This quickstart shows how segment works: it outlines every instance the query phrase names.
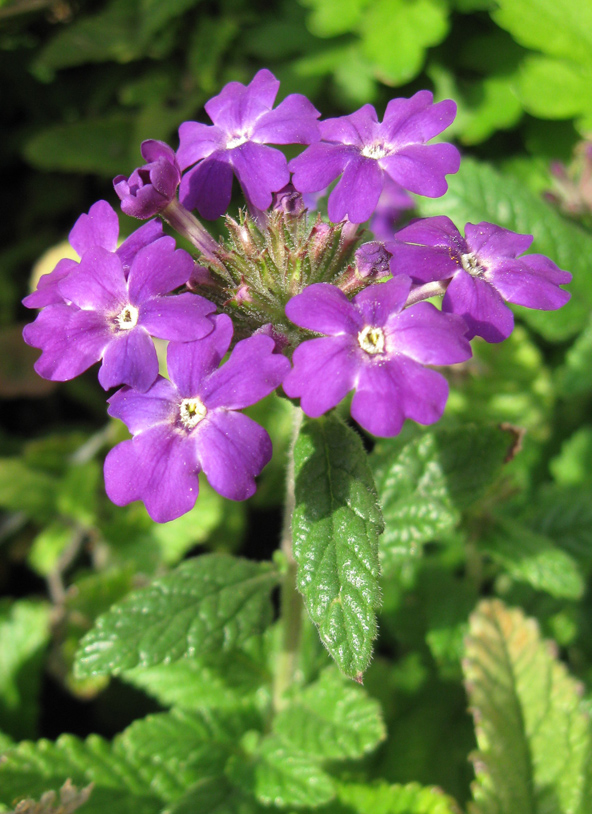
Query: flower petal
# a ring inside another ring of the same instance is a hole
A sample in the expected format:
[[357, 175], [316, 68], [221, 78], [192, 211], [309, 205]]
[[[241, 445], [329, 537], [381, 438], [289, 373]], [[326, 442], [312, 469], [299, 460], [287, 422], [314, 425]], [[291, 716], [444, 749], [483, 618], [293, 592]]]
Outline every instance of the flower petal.
[[88, 213], [80, 216], [69, 234], [69, 241], [71, 245], [80, 256], [90, 248], [98, 246], [102, 247], [108, 251], [115, 251], [119, 233], [119, 220], [115, 211], [105, 200], [100, 200], [91, 207]]
[[518, 259], [504, 259], [496, 264], [495, 268], [486, 272], [485, 279], [498, 290], [505, 300], [526, 307], [543, 310], [555, 310], [566, 304], [570, 298], [570, 293], [558, 287], [557, 280], [564, 281], [564, 275], [569, 278], [565, 282], [570, 282], [571, 275], [559, 269], [551, 260], [541, 255], [528, 255]]
[[118, 308], [122, 308], [127, 302], [127, 287], [120, 259], [113, 253], [99, 246], [94, 246], [86, 252], [77, 269], [58, 283], [58, 289], [63, 298], [72, 302], [82, 309], [109, 314], [116, 312]]
[[397, 435], [400, 431], [405, 417], [403, 409], [403, 382], [398, 379], [398, 368], [391, 363], [379, 364], [369, 362], [361, 367], [355, 393], [351, 405], [351, 415], [363, 428], [374, 435], [381, 437], [391, 437]]
[[159, 376], [154, 383], [144, 394], [128, 387], [123, 387], [112, 395], [108, 400], [109, 405], [108, 414], [123, 421], [133, 435], [137, 434], [158, 424], [171, 423], [178, 412], [179, 397], [176, 390], [169, 380]]
[[179, 130], [180, 145], [175, 156], [182, 171], [197, 162], [210, 156], [217, 151], [223, 151], [226, 147], [226, 138], [223, 131], [219, 127], [191, 121], [182, 123]]
[[231, 319], [226, 314], [210, 317], [214, 323], [214, 330], [204, 338], [193, 342], [169, 342], [167, 354], [167, 363], [169, 376], [176, 386], [182, 398], [190, 398], [198, 395], [204, 378], [212, 373], [218, 366], [229, 348], [233, 333], [233, 325]]
[[464, 239], [451, 220], [444, 215], [431, 218], [418, 219], [395, 233], [393, 241], [388, 241], [386, 247], [391, 254], [390, 268], [393, 273], [407, 274], [416, 282], [422, 283], [449, 278], [461, 267], [460, 257], [469, 251]]
[[379, 160], [380, 165], [391, 177], [395, 181], [409, 191], [429, 197], [439, 197], [447, 191], [448, 186], [444, 175], [457, 172], [460, 165], [460, 155], [456, 147], [447, 143], [427, 144], [429, 145], [414, 144], [404, 147], [396, 153]]
[[157, 522], [168, 522], [188, 512], [195, 504], [198, 493], [198, 467], [194, 439], [175, 432], [169, 426], [161, 425], [142, 433], [132, 440], [121, 443], [109, 453], [105, 462], [105, 485], [108, 496], [117, 505], [125, 505], [133, 500], [142, 499], [151, 518]]
[[466, 241], [470, 251], [476, 253], [485, 265], [494, 264], [500, 256], [513, 258], [527, 251], [533, 240], [533, 236], [517, 233], [487, 222], [481, 222], [475, 225], [468, 222], [465, 227]]
[[154, 382], [158, 374], [158, 360], [154, 344], [148, 333], [140, 325], [132, 329], [114, 334], [105, 349], [103, 355], [103, 362], [98, 375], [99, 382], [105, 390], [124, 384], [129, 386], [141, 392], [145, 392]]
[[352, 223], [362, 223], [370, 218], [376, 208], [383, 186], [383, 173], [377, 160], [353, 155], [344, 170], [343, 175], [330, 195], [328, 202], [328, 218], [335, 223], [344, 220], [346, 215]]
[[251, 496], [256, 490], [255, 478], [272, 457], [272, 445], [268, 433], [251, 419], [241, 413], [222, 410], [213, 410], [207, 418], [198, 425], [195, 433], [198, 459], [210, 485], [220, 494], [232, 500], [244, 500]]
[[286, 158], [279, 150], [260, 144], [245, 142], [244, 144], [229, 151], [230, 160], [246, 197], [258, 208], [264, 210], [270, 206], [273, 192], [277, 191], [286, 185], [290, 179]]
[[181, 181], [179, 192], [180, 202], [187, 208], [191, 210], [196, 208], [202, 217], [209, 220], [214, 220], [226, 212], [230, 203], [232, 188], [233, 171], [228, 162], [229, 151], [218, 151], [202, 161], [184, 175]]
[[472, 353], [469, 341], [465, 338], [466, 324], [462, 318], [454, 314], [444, 314], [430, 303], [422, 302], [408, 308], [396, 316], [389, 325], [389, 335], [396, 352], [406, 355], [423, 364], [447, 365], [465, 361], [471, 357]]
[[183, 293], [166, 297], [158, 297], [143, 303], [140, 309], [139, 322], [151, 335], [162, 339], [183, 342], [191, 341], [203, 338], [213, 331], [213, 321], [207, 317], [216, 311], [216, 306], [201, 296], [190, 293]]
[[450, 125], [456, 116], [457, 108], [456, 103], [451, 100], [446, 100], [433, 104], [433, 96], [431, 92], [425, 90], [417, 92], [413, 97], [407, 99], [394, 99], [387, 106], [383, 122], [380, 129], [380, 135], [387, 142], [398, 148], [408, 144], [424, 143], [440, 133]]
[[336, 335], [345, 333], [355, 335], [364, 326], [361, 319], [355, 308], [344, 293], [335, 286], [328, 283], [316, 283], [305, 288], [303, 292], [291, 298], [285, 309], [286, 314], [293, 323], [303, 328], [328, 335]]
[[270, 336], [254, 335], [237, 343], [228, 361], [209, 376], [200, 387], [199, 395], [208, 409], [223, 407], [233, 410], [241, 409], [251, 405], [264, 398], [279, 386], [290, 369], [290, 364], [287, 358], [274, 352], [275, 342]]
[[486, 341], [494, 343], [503, 341], [512, 333], [514, 322], [513, 314], [506, 305], [502, 297], [494, 287], [483, 279], [475, 278], [464, 271], [458, 271], [452, 279], [448, 287], [442, 303], [442, 311], [450, 313], [454, 313], [463, 317], [468, 327], [466, 338], [470, 340], [477, 335], [483, 337]]
[[439, 420], [444, 412], [449, 390], [447, 381], [440, 373], [425, 367], [407, 357], [399, 357], [397, 361], [401, 376], [404, 376], [405, 385], [404, 394], [404, 407], [405, 415], [423, 425], [429, 425]]
[[264, 113], [260, 116], [252, 130], [251, 139], [257, 143], [286, 144], [308, 144], [318, 141], [320, 137], [319, 125], [316, 120], [320, 114], [306, 97], [300, 94], [291, 94], [282, 101], [275, 109]]
[[300, 398], [303, 411], [310, 417], [318, 417], [338, 404], [355, 386], [360, 365], [360, 360], [355, 342], [349, 335], [307, 340], [297, 347], [293, 356], [293, 368], [284, 379], [283, 389], [290, 398]]
[[353, 302], [362, 314], [364, 326], [382, 327], [386, 325], [391, 317], [399, 313], [405, 304], [411, 288], [411, 279], [404, 275], [398, 275], [387, 282], [377, 285], [371, 285], [355, 296]]
[[154, 242], [163, 236], [163, 230], [162, 223], [159, 219], [154, 219], [145, 223], [124, 240], [115, 253], [120, 258], [126, 277], [129, 271], [129, 268], [134, 257], [140, 249]]
[[379, 131], [378, 119], [375, 108], [370, 104], [366, 104], [352, 114], [340, 117], [327, 119], [319, 123], [323, 141], [355, 146], [360, 150], [365, 146], [373, 143]]
[[28, 308], [40, 308], [50, 305], [62, 303], [65, 301], [58, 290], [58, 283], [64, 279], [72, 272], [78, 269], [78, 262], [72, 259], [66, 258], [62, 258], [57, 264], [51, 273], [41, 275], [37, 284], [37, 289], [22, 300], [23, 305]]
[[128, 279], [130, 302], [137, 306], [152, 297], [167, 294], [187, 282], [193, 272], [194, 260], [184, 249], [175, 249], [175, 240], [171, 237], [165, 236], [140, 250], [133, 259], [130, 269]]
[[238, 82], [227, 83], [221, 92], [206, 103], [204, 107], [213, 122], [229, 134], [241, 132], [252, 127], [261, 115], [272, 108], [279, 89], [280, 83], [268, 69], [262, 69], [255, 75], [250, 83], [246, 86]]
[[342, 173], [352, 155], [358, 155], [357, 150], [353, 152], [351, 147], [321, 143], [314, 143], [298, 156], [290, 161], [289, 168], [293, 173], [292, 183], [297, 190], [304, 193], [316, 192], [324, 189]]

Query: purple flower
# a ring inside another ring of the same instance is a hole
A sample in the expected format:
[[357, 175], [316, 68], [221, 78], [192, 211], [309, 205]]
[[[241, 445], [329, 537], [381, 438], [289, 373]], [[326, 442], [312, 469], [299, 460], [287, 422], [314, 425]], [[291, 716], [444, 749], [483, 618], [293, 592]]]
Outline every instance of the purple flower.
[[517, 257], [530, 247], [533, 238], [485, 222], [465, 225], [465, 239], [447, 216], [440, 216], [415, 221], [395, 234], [397, 239], [386, 246], [392, 253], [391, 268], [397, 272], [411, 276], [416, 284], [450, 279], [442, 305], [443, 311], [461, 315], [469, 326], [468, 339], [478, 335], [490, 342], [500, 342], [512, 333], [514, 322], [513, 314], [505, 302], [543, 310], [556, 310], [570, 299], [570, 294], [558, 287], [571, 281], [571, 274], [558, 268], [548, 257], [538, 254]]
[[141, 144], [141, 154], [148, 163], [137, 169], [128, 178], [119, 174], [113, 181], [115, 190], [121, 201], [121, 208], [124, 213], [140, 219], [151, 218], [166, 208], [175, 197], [177, 188], [181, 179], [181, 172], [173, 149], [165, 143], [157, 140], [147, 140]]
[[398, 434], [406, 417], [423, 424], [433, 423], [441, 417], [448, 395], [448, 386], [444, 376], [423, 366], [463, 362], [471, 356], [471, 348], [464, 335], [466, 327], [461, 317], [443, 314], [429, 303], [420, 303], [403, 310], [411, 287], [411, 278], [399, 276], [385, 283], [370, 285], [350, 302], [342, 291], [327, 283], [313, 284], [288, 302], [286, 312], [291, 321], [302, 327], [326, 335], [301, 343], [294, 352], [293, 368], [283, 383], [284, 390], [290, 398], [300, 397], [302, 410], [311, 417], [317, 417], [336, 406], [351, 390], [355, 390], [351, 408], [352, 417], [366, 430], [377, 436], [389, 437]]
[[272, 110], [280, 82], [265, 68], [259, 71], [248, 86], [235, 82], [228, 83], [220, 94], [206, 103], [205, 108], [214, 126], [189, 121], [182, 124], [179, 131], [180, 146], [176, 157], [183, 170], [195, 164], [197, 165], [183, 176], [180, 189], [180, 200], [187, 209], [197, 208], [201, 216], [208, 219], [215, 219], [226, 211], [230, 202], [233, 172], [236, 176], [247, 198], [256, 208], [263, 210], [270, 206], [273, 192], [281, 190], [290, 180], [286, 157], [280, 151], [270, 148], [265, 144], [309, 144], [319, 139], [317, 118], [320, 114], [302, 94], [291, 94]]
[[[152, 221], [143, 225], [131, 235], [117, 248], [119, 232], [119, 221], [116, 212], [106, 201], [100, 200], [91, 207], [88, 213], [80, 215], [69, 235], [69, 243], [80, 257], [88, 250], [97, 246], [116, 253], [120, 259], [126, 273], [135, 254], [142, 248], [163, 236], [162, 225], [157, 221]], [[57, 285], [79, 267], [78, 261], [65, 258], [58, 262], [53, 271], [41, 277], [35, 291], [23, 299], [23, 304], [29, 308], [42, 308], [49, 305], [61, 303], [64, 301]]]
[[371, 241], [361, 245], [355, 252], [355, 264], [357, 272], [359, 276], [368, 280], [377, 279], [391, 275], [389, 266], [390, 254], [386, 249], [383, 243], [376, 241]]
[[370, 218], [376, 207], [387, 176], [405, 189], [429, 197], [439, 197], [447, 191], [445, 175], [459, 170], [460, 157], [456, 148], [448, 143], [425, 144], [453, 122], [457, 106], [449, 99], [433, 105], [433, 94], [428, 91], [419, 91], [411, 99], [393, 99], [387, 106], [383, 122], [379, 124], [374, 106], [367, 104], [351, 115], [320, 122], [322, 141], [311, 146], [290, 162], [294, 186], [304, 194], [323, 189], [341, 175], [341, 179], [329, 196], [328, 213], [330, 220], [337, 223], [347, 216], [353, 223], [361, 223]]
[[256, 490], [255, 478], [271, 458], [272, 446], [267, 432], [252, 420], [238, 411], [265, 397], [280, 384], [290, 365], [285, 357], [274, 353], [274, 340], [267, 336], [257, 335], [238, 342], [226, 364], [217, 369], [230, 345], [233, 330], [230, 318], [224, 314], [214, 317], [215, 329], [209, 336], [196, 342], [170, 343], [168, 349], [168, 369], [170, 381], [160, 377], [144, 395], [125, 386], [111, 397], [109, 413], [125, 422], [134, 437], [112, 449], [105, 460], [105, 480], [107, 494], [116, 505], [124, 505], [135, 500], [142, 500], [152, 518], [159, 523], [169, 521], [189, 511], [195, 503], [198, 493], [198, 472], [203, 471], [212, 487], [222, 495], [233, 500], [245, 500]]
[[158, 375], [158, 359], [151, 336], [178, 341], [194, 340], [205, 336], [213, 330], [213, 321], [207, 317], [216, 310], [214, 305], [198, 295], [184, 293], [173, 296], [163, 296], [187, 282], [195, 265], [189, 254], [182, 250], [175, 250], [174, 239], [163, 237], [135, 253], [127, 276], [121, 257], [97, 245], [85, 251], [78, 267], [59, 282], [57, 287], [63, 301], [46, 307], [32, 324], [26, 326], [22, 334], [26, 343], [43, 351], [35, 365], [36, 373], [49, 380], [62, 381], [74, 378], [99, 360], [103, 361], [99, 374], [99, 382], [106, 389], [122, 384], [127, 384], [141, 391], [147, 390]]
[[377, 240], [385, 242], [393, 239], [395, 234], [395, 225], [399, 220], [404, 212], [415, 207], [415, 201], [401, 186], [393, 181], [390, 177], [386, 176], [384, 186], [374, 213], [369, 224], [369, 228]]

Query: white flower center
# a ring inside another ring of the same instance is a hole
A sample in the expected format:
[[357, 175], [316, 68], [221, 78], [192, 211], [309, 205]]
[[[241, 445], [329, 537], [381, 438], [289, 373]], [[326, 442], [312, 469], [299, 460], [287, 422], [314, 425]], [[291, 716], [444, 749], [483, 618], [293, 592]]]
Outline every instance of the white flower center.
[[376, 355], [384, 352], [385, 344], [385, 337], [381, 328], [372, 326], [366, 326], [363, 330], [358, 333], [358, 342], [362, 350], [371, 355]]
[[134, 328], [138, 322], [139, 312], [138, 308], [128, 303], [115, 318], [117, 325], [120, 330], [130, 330]]
[[207, 413], [207, 409], [201, 400], [198, 397], [190, 399], [184, 399], [181, 403], [179, 408], [180, 420], [184, 427], [188, 429], [193, 429], [198, 423], [204, 419]]
[[469, 253], [461, 255], [461, 263], [464, 270], [474, 277], [480, 277], [486, 270], [480, 263], [475, 253]]
[[230, 150], [240, 146], [245, 143], [249, 140], [249, 133], [239, 133], [229, 138], [226, 144], [226, 149]]
[[383, 158], [388, 154], [388, 150], [383, 144], [379, 143], [372, 143], [374, 144], [367, 145], [361, 150], [361, 155], [365, 157], [370, 158], [377, 160]]

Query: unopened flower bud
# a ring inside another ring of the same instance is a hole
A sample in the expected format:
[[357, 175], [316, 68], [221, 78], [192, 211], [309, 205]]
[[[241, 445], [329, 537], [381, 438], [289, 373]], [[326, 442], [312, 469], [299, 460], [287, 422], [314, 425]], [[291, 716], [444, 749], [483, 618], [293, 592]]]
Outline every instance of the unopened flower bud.
[[383, 243], [376, 241], [373, 241], [363, 244], [355, 251], [355, 263], [357, 274], [366, 280], [376, 279], [390, 275], [389, 262], [392, 253], [387, 251]]
[[302, 214], [306, 207], [301, 193], [297, 191], [290, 182], [280, 190], [274, 193], [272, 197], [272, 205], [273, 209], [280, 211], [288, 215], [294, 216], [298, 216]]
[[165, 209], [175, 197], [177, 188], [181, 179], [181, 173], [173, 149], [162, 141], [148, 140], [142, 143], [141, 154], [148, 163], [137, 169], [127, 178], [121, 174], [114, 179], [114, 188], [121, 201], [122, 212], [140, 219], [148, 219]]

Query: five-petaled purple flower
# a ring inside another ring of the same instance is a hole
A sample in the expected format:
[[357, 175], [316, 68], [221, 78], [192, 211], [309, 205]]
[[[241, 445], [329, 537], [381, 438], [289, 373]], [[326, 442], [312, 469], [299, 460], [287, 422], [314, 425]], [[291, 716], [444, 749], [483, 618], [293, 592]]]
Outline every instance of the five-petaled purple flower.
[[173, 149], [165, 143], [157, 140], [147, 140], [141, 144], [141, 154], [148, 163], [137, 169], [127, 178], [122, 175], [116, 176], [113, 182], [115, 191], [121, 200], [121, 208], [124, 213], [140, 219], [150, 218], [162, 211], [174, 198], [181, 179], [181, 172]]
[[286, 157], [281, 152], [264, 145], [271, 144], [309, 144], [319, 139], [319, 128], [316, 120], [320, 114], [306, 97], [300, 94], [291, 94], [272, 110], [280, 83], [269, 70], [264, 69], [259, 71], [247, 87], [238, 82], [227, 83], [219, 95], [204, 104], [213, 126], [195, 122], [184, 122], [179, 129], [180, 145], [176, 156], [182, 170], [197, 165], [183, 175], [180, 190], [180, 202], [189, 209], [197, 208], [201, 216], [207, 219], [214, 219], [225, 213], [230, 202], [233, 173], [236, 175], [248, 201], [262, 211], [271, 205], [272, 193], [283, 188], [290, 180]]
[[141, 394], [125, 386], [111, 397], [109, 413], [125, 422], [134, 437], [112, 449], [105, 460], [105, 480], [107, 493], [114, 504], [123, 505], [135, 500], [142, 500], [152, 518], [160, 523], [174, 519], [192, 509], [198, 494], [198, 472], [203, 471], [212, 487], [222, 495], [233, 500], [244, 500], [253, 494], [256, 487], [254, 479], [271, 458], [272, 448], [267, 431], [239, 411], [265, 397], [279, 385], [289, 367], [288, 359], [274, 352], [273, 338], [259, 334], [238, 342], [227, 362], [217, 369], [230, 345], [233, 331], [231, 319], [225, 315], [214, 317], [215, 329], [209, 336], [196, 342], [170, 343], [168, 349], [168, 369], [170, 380], [160, 377], [146, 393]]
[[463, 362], [471, 356], [470, 344], [465, 337], [466, 325], [459, 316], [443, 314], [429, 303], [419, 303], [403, 310], [413, 282], [406, 276], [398, 276], [387, 282], [370, 286], [349, 301], [343, 292], [330, 284], [322, 283], [311, 285], [287, 303], [286, 312], [291, 321], [300, 326], [326, 335], [303, 342], [295, 349], [292, 368], [282, 386], [289, 397], [300, 397], [302, 410], [311, 417], [317, 417], [338, 404], [351, 390], [355, 390], [351, 408], [352, 417], [366, 430], [378, 436], [389, 437], [398, 434], [406, 417], [424, 424], [433, 423], [441, 417], [448, 395], [448, 384], [442, 375], [423, 366]]
[[445, 175], [459, 171], [460, 160], [458, 150], [449, 143], [425, 144], [450, 125], [456, 115], [456, 104], [450, 99], [433, 104], [433, 93], [423, 90], [409, 99], [399, 98], [388, 102], [383, 122], [379, 124], [374, 106], [367, 104], [353, 114], [320, 122], [322, 141], [311, 145], [288, 165], [294, 173], [292, 182], [299, 191], [306, 193], [322, 190], [340, 175], [340, 180], [329, 196], [328, 215], [332, 222], [339, 222], [347, 216], [353, 223], [361, 223], [370, 218], [376, 207], [387, 175], [406, 190], [430, 197], [439, 197], [447, 191]]
[[151, 336], [169, 340], [184, 341], [202, 338], [213, 330], [213, 321], [207, 317], [217, 309], [208, 300], [191, 293], [164, 296], [188, 281], [195, 262], [185, 250], [175, 250], [175, 241], [170, 237], [163, 237], [135, 253], [127, 276], [120, 256], [97, 244], [85, 252], [79, 265], [56, 285], [63, 301], [44, 308], [33, 323], [24, 327], [23, 336], [27, 343], [44, 351], [34, 366], [36, 371], [45, 378], [57, 381], [71, 380], [102, 358], [99, 380], [105, 390], [124, 383], [144, 392], [150, 387], [158, 375], [158, 359]]
[[[126, 273], [135, 254], [141, 249], [163, 236], [162, 224], [158, 221], [150, 221], [138, 229], [117, 247], [119, 232], [119, 219], [114, 209], [105, 200], [100, 200], [91, 206], [89, 212], [81, 215], [77, 220], [69, 235], [69, 242], [73, 249], [82, 257], [87, 250], [98, 246], [117, 254]], [[62, 303], [64, 299], [59, 290], [58, 285], [67, 276], [78, 268], [78, 261], [68, 258], [63, 258], [50, 273], [44, 275], [39, 279], [36, 290], [22, 300], [27, 308], [41, 308], [53, 304]]]
[[534, 254], [517, 257], [529, 248], [533, 240], [532, 236], [519, 234], [489, 223], [466, 224], [465, 239], [447, 216], [416, 220], [395, 234], [397, 239], [386, 246], [392, 252], [391, 267], [395, 272], [410, 275], [416, 283], [450, 279], [442, 305], [443, 311], [461, 315], [467, 323], [469, 339], [479, 335], [489, 342], [500, 342], [511, 334], [514, 324], [513, 314], [505, 302], [543, 310], [555, 310], [564, 305], [571, 295], [558, 286], [571, 282], [571, 273], [559, 269], [546, 255]]

